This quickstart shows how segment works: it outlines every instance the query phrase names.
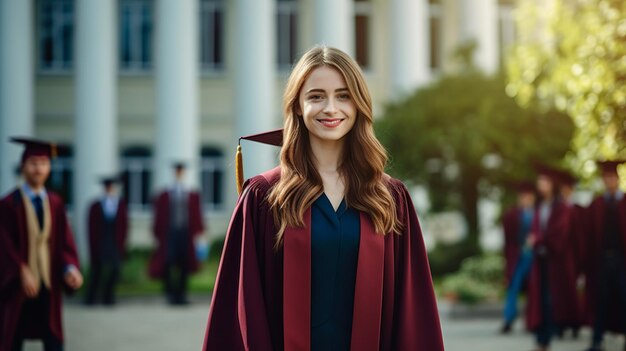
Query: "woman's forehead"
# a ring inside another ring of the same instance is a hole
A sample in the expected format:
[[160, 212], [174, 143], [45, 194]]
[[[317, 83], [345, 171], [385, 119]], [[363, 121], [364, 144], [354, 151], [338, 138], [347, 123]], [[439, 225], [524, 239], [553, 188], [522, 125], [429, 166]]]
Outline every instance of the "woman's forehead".
[[336, 68], [325, 65], [314, 68], [306, 78], [302, 87], [302, 92], [306, 93], [312, 90], [316, 90], [318, 89], [326, 91], [334, 91], [334, 90], [347, 88], [346, 83], [341, 73]]

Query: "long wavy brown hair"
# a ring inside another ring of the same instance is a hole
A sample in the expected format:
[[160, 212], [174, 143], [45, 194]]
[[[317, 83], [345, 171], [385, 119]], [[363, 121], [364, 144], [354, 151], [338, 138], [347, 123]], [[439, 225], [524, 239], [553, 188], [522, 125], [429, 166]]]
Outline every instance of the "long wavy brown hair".
[[357, 64], [350, 56], [336, 48], [317, 46], [305, 53], [294, 67], [288, 80], [283, 98], [284, 127], [283, 144], [280, 155], [281, 177], [269, 192], [268, 201], [271, 206], [275, 222], [278, 227], [276, 246], [281, 246], [285, 227], [304, 227], [304, 213], [323, 192], [323, 183], [316, 167], [309, 140], [309, 134], [302, 117], [298, 115], [300, 91], [305, 81], [313, 70], [322, 66], [332, 67], [342, 75], [357, 109], [355, 124], [345, 137], [343, 156], [338, 170], [346, 186], [345, 201], [347, 206], [369, 214], [377, 233], [399, 233], [402, 227], [397, 217], [395, 202], [390, 192], [384, 170], [387, 160], [387, 152], [374, 135], [371, 97], [362, 72]]

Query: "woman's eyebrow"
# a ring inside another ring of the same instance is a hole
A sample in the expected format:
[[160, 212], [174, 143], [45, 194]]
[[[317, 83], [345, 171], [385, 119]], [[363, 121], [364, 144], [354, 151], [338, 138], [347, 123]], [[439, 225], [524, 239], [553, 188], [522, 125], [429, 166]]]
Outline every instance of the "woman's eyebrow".
[[[309, 93], [316, 92], [321, 93], [325, 93], [326, 91], [322, 89], [317, 88], [313, 88], [306, 91], [307, 95]], [[335, 90], [335, 92], [339, 92], [348, 91], [348, 88], [344, 87], [343, 88], [339, 88]]]

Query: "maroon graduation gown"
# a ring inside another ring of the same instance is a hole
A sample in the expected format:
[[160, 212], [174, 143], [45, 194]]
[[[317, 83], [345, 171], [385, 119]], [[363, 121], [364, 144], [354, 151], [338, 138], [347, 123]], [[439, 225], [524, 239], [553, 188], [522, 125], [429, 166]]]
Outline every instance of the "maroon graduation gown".
[[[595, 310], [597, 302], [598, 266], [599, 261], [604, 248], [604, 232], [605, 218], [606, 214], [605, 209], [606, 204], [603, 196], [598, 196], [592, 203], [587, 210], [587, 220], [584, 238], [587, 248], [587, 257], [585, 261], [585, 275], [586, 279], [585, 300], [585, 322], [592, 325], [595, 319]], [[618, 332], [622, 332], [619, 323], [621, 319], [617, 314], [620, 310], [618, 305], [619, 301], [613, 294], [610, 294], [609, 308], [607, 315], [607, 330]], [[618, 210], [622, 236], [622, 242], [624, 245], [623, 251], [626, 256], [626, 195], [618, 204]]]
[[521, 251], [521, 247], [519, 241], [519, 235], [521, 208], [517, 207], [513, 207], [506, 211], [503, 216], [502, 221], [504, 236], [504, 247], [505, 269], [505, 273], [507, 286], [511, 282]]
[[[572, 246], [568, 243], [570, 218], [568, 206], [556, 200], [553, 205], [545, 230], [541, 232], [539, 221], [539, 208], [535, 212], [532, 228], [532, 234], [536, 239], [534, 260], [528, 283], [527, 314], [526, 322], [528, 330], [535, 330], [541, 323], [543, 317], [541, 311], [540, 259], [546, 262], [551, 298], [553, 319], [556, 324], [563, 324], [577, 321], [577, 312], [578, 301], [575, 294], [575, 280], [573, 283], [565, 271], [567, 264], [563, 262], [568, 258], [567, 250]], [[537, 248], [543, 246], [548, 250], [544, 259], [537, 254]]]
[[[164, 191], [158, 196], [154, 202], [153, 225], [153, 233], [157, 243], [157, 247], [151, 258], [149, 266], [149, 273], [152, 278], [162, 278], [164, 274], [166, 261], [167, 247], [167, 237], [170, 226], [170, 220], [171, 216], [170, 209], [170, 196], [169, 191]], [[200, 195], [196, 192], [189, 192], [187, 209], [189, 217], [188, 226], [189, 234], [187, 237], [187, 248], [189, 263], [188, 267], [190, 272], [196, 272], [199, 268], [199, 263], [196, 257], [194, 245], [194, 238], [203, 232], [204, 226], [201, 208]]]
[[571, 293], [576, 301], [576, 320], [568, 323], [572, 325], [579, 326], [585, 323], [584, 313], [585, 309], [585, 298], [583, 292], [578, 290], [577, 281], [584, 273], [587, 257], [587, 248], [584, 239], [585, 228], [587, 227], [586, 221], [587, 213], [586, 208], [577, 204], [570, 204], [569, 207], [569, 247], [567, 251], [567, 256], [565, 261], [568, 272], [570, 283], [571, 288], [575, 291]]
[[[10, 350], [20, 316], [22, 305], [27, 298], [23, 292], [20, 273], [21, 265], [28, 263], [28, 237], [25, 211], [20, 190], [15, 190], [0, 201], [0, 350]], [[69, 265], [79, 266], [78, 257], [71, 229], [65, 213], [65, 209], [62, 199], [57, 195], [48, 191], [47, 196], [50, 205], [51, 217], [50, 243], [51, 257], [51, 278], [49, 322], [50, 330], [59, 340], [63, 341], [62, 316], [62, 290], [70, 288], [64, 283], [64, 270]], [[42, 338], [42, 331], [33, 328], [25, 331], [28, 338]]]
[[[100, 248], [104, 227], [104, 215], [101, 198], [91, 203], [88, 220], [89, 236], [90, 260], [92, 264], [100, 260]], [[121, 257], [125, 257], [125, 251], [128, 228], [128, 217], [127, 204], [121, 199], [119, 199], [115, 221], [115, 237], [116, 247]]]
[[[304, 228], [286, 228], [282, 248], [274, 249], [276, 228], [266, 197], [271, 186], [278, 181], [280, 170], [276, 168], [247, 181], [232, 217], [227, 234], [210, 310], [203, 350], [310, 350], [311, 268], [310, 209], [306, 210]], [[369, 216], [360, 213], [361, 235], [356, 279], [351, 350], [412, 350], [435, 351], [444, 350], [438, 312], [427, 257], [417, 216], [407, 190], [401, 182], [391, 178], [389, 185], [397, 205], [397, 215], [405, 226], [401, 235], [390, 234], [385, 236], [376, 234]]]

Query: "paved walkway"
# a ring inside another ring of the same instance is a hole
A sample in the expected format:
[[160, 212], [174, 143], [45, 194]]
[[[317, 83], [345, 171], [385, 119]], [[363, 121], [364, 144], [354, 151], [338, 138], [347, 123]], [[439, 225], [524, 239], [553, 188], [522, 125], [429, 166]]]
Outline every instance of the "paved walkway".
[[[112, 309], [106, 309], [102, 307], [87, 308], [70, 302], [65, 306], [66, 351], [169, 351], [188, 350], [197, 351], [201, 349], [208, 312], [209, 300], [206, 296], [193, 299], [192, 305], [178, 308], [168, 307], [161, 298], [139, 299], [126, 299]], [[532, 336], [521, 331], [521, 323], [515, 332], [507, 336], [501, 336], [496, 334], [501, 322], [494, 318], [471, 319], [453, 319], [445, 318], [446, 306], [441, 306], [444, 336], [447, 351], [527, 351], [533, 348]], [[590, 335], [589, 330], [583, 330], [579, 340], [575, 341], [570, 339], [555, 342], [551, 351], [581, 351], [585, 349]], [[622, 337], [608, 337], [606, 351], [621, 351]], [[37, 342], [28, 342], [25, 351], [42, 350]]]

